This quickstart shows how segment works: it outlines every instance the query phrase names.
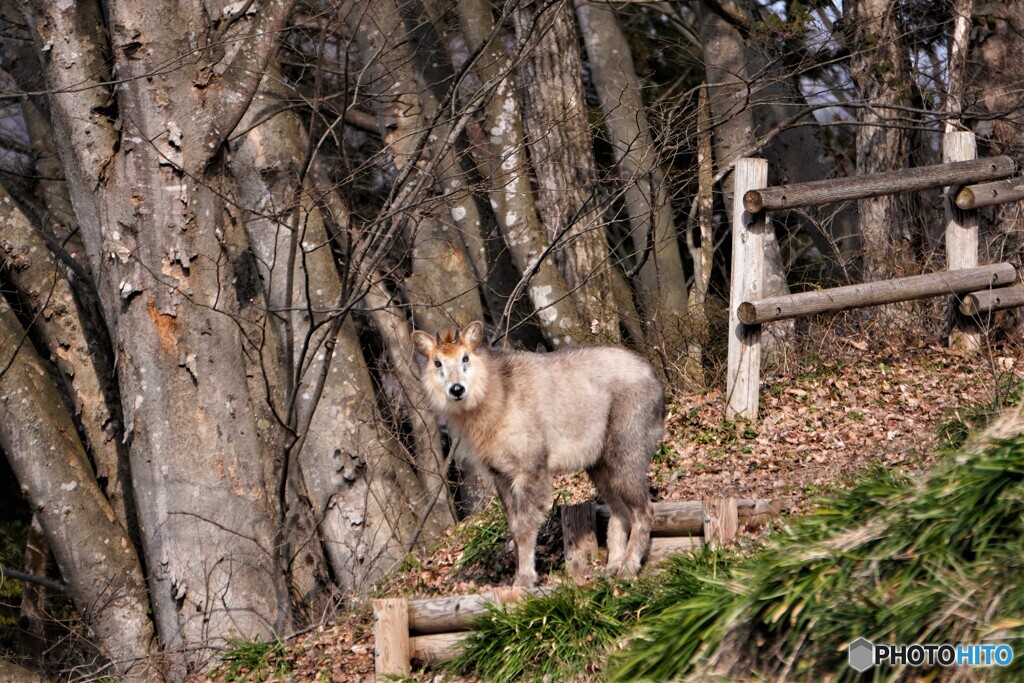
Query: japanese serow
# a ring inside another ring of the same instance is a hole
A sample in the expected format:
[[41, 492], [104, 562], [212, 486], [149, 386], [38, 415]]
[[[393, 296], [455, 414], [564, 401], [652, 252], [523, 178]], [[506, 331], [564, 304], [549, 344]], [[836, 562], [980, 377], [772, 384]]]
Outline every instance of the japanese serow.
[[612, 512], [608, 530], [608, 561], [606, 569], [611, 575], [635, 576], [648, 549], [653, 515], [646, 471], [664, 430], [664, 393], [654, 368], [637, 354], [611, 346], [573, 347], [550, 353], [530, 353], [488, 348], [483, 342], [484, 324], [475, 322], [462, 329], [451, 329], [433, 336], [421, 331], [413, 332], [414, 343], [421, 360], [421, 379], [434, 412], [445, 421], [479, 471], [489, 474], [501, 499], [517, 549], [516, 586], [532, 586], [536, 583], [535, 556], [536, 538], [550, 505], [552, 475], [585, 469]]

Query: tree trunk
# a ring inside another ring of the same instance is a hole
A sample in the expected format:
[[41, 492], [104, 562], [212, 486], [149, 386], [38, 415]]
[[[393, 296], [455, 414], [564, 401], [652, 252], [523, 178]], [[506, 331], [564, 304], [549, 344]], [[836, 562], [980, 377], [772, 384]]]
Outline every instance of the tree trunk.
[[967, 71], [967, 60], [970, 42], [974, 0], [954, 0], [951, 7], [953, 14], [953, 27], [950, 34], [947, 63], [947, 80], [946, 95], [943, 108], [948, 117], [944, 124], [944, 133], [948, 134], [960, 130], [963, 124], [962, 119], [965, 101], [965, 90]]
[[53, 382], [10, 306], [0, 297], [0, 448], [7, 454], [10, 464], [42, 527], [83, 621], [95, 634], [100, 649], [114, 664], [116, 671], [127, 680], [145, 681], [153, 675], [147, 657], [154, 651], [153, 625], [148, 616], [149, 601], [139, 560], [132, 543], [99, 488], [74, 425]]
[[[285, 93], [275, 91], [273, 74], [263, 82], [261, 107], [252, 107], [241, 125], [247, 134], [231, 145], [229, 164], [235, 176], [243, 205], [259, 209], [246, 217], [247, 231], [258, 262], [281, 348], [291, 350], [290, 357], [283, 358], [288, 390], [282, 411], [294, 436], [288, 452], [297, 455], [304, 491], [310, 496], [322, 542], [339, 586], [347, 592], [361, 592], [388, 573], [407, 552], [406, 542], [420, 521], [416, 513], [426, 505], [427, 494], [408, 464], [408, 457], [391, 435], [373, 400], [375, 392], [348, 309], [349, 301], [335, 266], [322, 214], [313, 204], [310, 178], [301, 164], [309, 141], [296, 114], [285, 110], [253, 127], [262, 117], [264, 107], [276, 107]], [[446, 520], [432, 516], [428, 521], [433, 532]], [[336, 200], [334, 220], [346, 223]]]
[[[103, 10], [88, 0], [67, 8], [32, 0], [26, 8], [38, 48], [49, 57], [44, 65], [55, 132], [66, 142], [60, 150], [72, 201], [116, 349], [134, 489], [148, 569], [153, 611], [162, 645], [179, 653], [177, 663], [203, 664], [209, 647], [220, 647], [232, 638], [265, 638], [288, 625], [288, 599], [275, 543], [276, 505], [266, 473], [275, 455], [264, 446], [264, 427], [256, 421], [245, 368], [250, 342], [233, 318], [246, 294], [238, 277], [248, 246], [229, 218], [230, 187], [223, 183], [219, 157], [223, 141], [246, 110], [291, 5], [283, 0], [262, 3], [258, 11], [212, 27], [205, 5], [195, 1], [170, 7], [113, 1]], [[108, 64], [115, 70], [119, 85], [114, 90]], [[178, 67], [152, 75], [167, 63]], [[109, 21], [110, 54], [104, 20]]]
[[[228, 162], [241, 205], [251, 210], [241, 216], [254, 257], [253, 262], [262, 286], [262, 297], [253, 292], [253, 306], [248, 307], [252, 323], [278, 343], [264, 344], [260, 355], [250, 355], [250, 373], [264, 386], [266, 395], [266, 415], [260, 418], [272, 424], [278, 421], [287, 433], [273, 441], [273, 450], [283, 453], [282, 476], [287, 468], [284, 493], [278, 485], [278, 505], [284, 505], [282, 539], [286, 544], [285, 560], [291, 568], [290, 583], [301, 604], [311, 607], [328, 576], [319, 525], [324, 511], [313, 511], [295, 448], [307, 447], [321, 456], [312, 460], [318, 467], [330, 467], [328, 455], [334, 450], [318, 442], [318, 433], [306, 441], [311, 413], [317, 406], [314, 389], [324, 369], [325, 315], [337, 302], [340, 285], [322, 226], [303, 209], [310, 201], [295, 184], [301, 179], [301, 154], [306, 142], [293, 113], [286, 111], [262, 121], [264, 110], [278, 106], [280, 97], [267, 84], [280, 78], [276, 69], [264, 80], [259, 96], [240, 124], [244, 134], [229, 146]], [[335, 383], [328, 381], [324, 393], [330, 398]], [[338, 434], [323, 434], [325, 439]]]
[[594, 148], [582, 80], [582, 63], [573, 12], [569, 0], [563, 0], [541, 9], [541, 2], [521, 3], [513, 14], [518, 39], [524, 42], [534, 38], [536, 43], [524, 57], [517, 70], [517, 85], [522, 97], [524, 130], [528, 149], [537, 180], [536, 205], [549, 242], [558, 244], [555, 251], [556, 261], [570, 288], [591, 333], [602, 340], [614, 343], [619, 340], [619, 318], [613, 297], [610, 255], [604, 229], [604, 213], [599, 192]]
[[713, 195], [714, 181], [711, 117], [706, 85], [702, 85], [698, 97], [698, 130], [697, 135], [698, 195], [696, 201], [697, 224], [699, 228], [699, 246], [692, 236], [694, 232], [693, 226], [688, 226], [688, 243], [694, 268], [694, 283], [690, 290], [688, 306], [693, 330], [692, 337], [688, 342], [686, 375], [693, 386], [702, 387], [706, 386], [703, 369], [703, 351], [709, 335], [709, 321], [706, 307], [710, 287], [714, 253]]
[[645, 317], [654, 323], [656, 346], [669, 371], [673, 366], [685, 364], [685, 328], [688, 295], [671, 203], [641, 96], [641, 86], [635, 70], [630, 47], [611, 6], [583, 0], [575, 0], [575, 8], [586, 47], [591, 75], [615, 155], [631, 228], [633, 250], [639, 263], [640, 297]]
[[[722, 177], [723, 200], [729, 216], [734, 216], [733, 202], [743, 200], [732, 195], [734, 183], [732, 169], [738, 158], [750, 154], [754, 146], [754, 134], [755, 128], [748, 81], [746, 49], [740, 32], [711, 9], [703, 8], [701, 31], [712, 123], [717, 174]], [[777, 237], [770, 221], [764, 235], [764, 296], [781, 296], [789, 293], [785, 269]], [[791, 320], [766, 327], [762, 339], [762, 351], [766, 360], [780, 361], [795, 330]]]
[[477, 148], [486, 144], [476, 112], [487, 95], [481, 91], [472, 92], [476, 76], [464, 64], [465, 43], [455, 24], [454, 8], [448, 0], [425, 0], [421, 3], [407, 3], [402, 6], [414, 55], [413, 66], [420, 88], [424, 115], [440, 127], [455, 113], [457, 126], [465, 118], [465, 129], [448, 144], [441, 147], [441, 156], [435, 170], [443, 186], [438, 190], [462, 235], [482, 289], [482, 294], [491, 320], [501, 321], [507, 311], [512, 312], [508, 327], [518, 327], [532, 315], [528, 300], [509, 301], [520, 278], [497, 224], [494, 214], [485, 210], [486, 190], [480, 177], [481, 167], [469, 151], [470, 137]]
[[[19, 616], [18, 650], [22, 660], [31, 664], [34, 669], [42, 670], [42, 659], [47, 646], [46, 637], [46, 602], [47, 590], [45, 586], [23, 582]], [[33, 516], [27, 531], [23, 567], [27, 574], [47, 577], [49, 566], [49, 547], [46, 541], [45, 533], [37, 517]]]
[[[411, 337], [412, 330], [408, 320], [381, 283], [377, 281], [368, 290], [363, 303], [385, 345], [389, 364], [401, 390], [396, 400], [396, 413], [403, 414], [411, 425], [417, 459], [421, 464], [420, 474], [427, 492], [426, 505], [423, 514], [431, 514], [436, 506], [440, 518], [447, 522], [455, 520], [457, 513], [454, 503], [448, 494], [448, 462], [442, 446], [441, 431], [433, 414], [419, 378]], [[482, 491], [472, 491], [478, 497], [482, 497]]]
[[[1019, 168], [1024, 162], [1024, 98], [1018, 86], [1024, 79], [1024, 63], [1020, 58], [1024, 45], [1024, 7], [1019, 3], [990, 3], [976, 6], [971, 31], [972, 40], [967, 58], [964, 104], [966, 110], [964, 119], [977, 135], [980, 156], [1006, 154], [1015, 160]], [[1005, 204], [981, 213], [980, 256], [983, 263], [1016, 258], [1018, 266], [1024, 250], [1024, 234], [1017, 204]], [[1007, 323], [1016, 329], [1017, 335], [1024, 334], [1024, 310], [1018, 309], [1002, 314]]]
[[[770, 170], [769, 182], [774, 185], [815, 181], [835, 176], [836, 157], [822, 140], [817, 125], [795, 125], [794, 113], [804, 112], [804, 122], [811, 123], [813, 116], [809, 111], [806, 99], [800, 90], [798, 77], [784, 71], [785, 65], [780, 63], [777, 55], [766, 53], [765, 46], [752, 46], [747, 51], [748, 73], [763, 74], [751, 95], [756, 137], [770, 136], [763, 148]], [[802, 221], [803, 228], [824, 261], [826, 279], [850, 283], [858, 273], [861, 250], [860, 228], [856, 203], [846, 203], [818, 216], [811, 214], [814, 219]]]
[[[981, 156], [1005, 153], [1020, 164], [1024, 159], [1024, 96], [1014, 84], [1024, 81], [1024, 65], [1018, 57], [1024, 46], [1024, 8], [1018, 3], [988, 3], [978, 8], [978, 16], [974, 19], [976, 42], [971, 45], [968, 54], [965, 100], [968, 108], [967, 117], [979, 140], [989, 150]], [[1017, 208], [1014, 204], [998, 209], [986, 255], [990, 259], [998, 253], [992, 247], [1002, 244], [1008, 256], [1013, 245], [1021, 243], [1005, 240], [1018, 232], [1019, 221]]]
[[[406, 194], [406, 205], [389, 207], [392, 213], [402, 213], [412, 272], [405, 278], [405, 286], [418, 326], [433, 333], [453, 325], [463, 326], [483, 316], [473, 258], [467, 258], [465, 243], [455, 225], [444, 214], [464, 221], [469, 213], [468, 198], [455, 206], [446, 206], [444, 198], [431, 196], [435, 184], [439, 195], [452, 188], [443, 181], [450, 171], [438, 170], [436, 183], [420, 176], [428, 159], [441, 155], [437, 168], [450, 170], [456, 165], [448, 139], [452, 123], [435, 126], [424, 116], [423, 97], [434, 99], [431, 90], [420, 87], [412, 66], [416, 61], [409, 48], [409, 35], [397, 5], [393, 0], [379, 0], [356, 7], [346, 14], [369, 77], [365, 86], [372, 98], [382, 136], [401, 183], [394, 195]], [[471, 239], [475, 253], [484, 246]]]
[[[488, 266], [481, 230], [481, 216], [474, 198], [465, 185], [465, 175], [455, 152], [455, 122], [439, 105], [429, 79], [440, 67], [431, 66], [431, 55], [414, 55], [411, 49], [415, 36], [424, 41], [427, 28], [420, 27], [418, 33], [402, 21], [402, 10], [391, 0], [353, 7], [346, 16], [367, 67], [369, 86], [380, 129], [398, 176], [404, 179], [398, 195], [407, 190], [406, 207], [392, 206], [391, 212], [404, 212], [411, 270], [399, 283], [410, 304], [414, 321], [419, 328], [435, 332], [454, 325], [461, 326], [483, 318], [479, 284], [488, 278]], [[416, 455], [427, 492], [425, 514], [444, 526], [455, 520], [448, 490], [448, 470], [435, 424], [430, 430], [412, 417], [419, 448]], [[400, 378], [408, 378], [402, 367], [412, 362], [411, 346], [402, 347], [398, 321], [377, 310], [372, 316], [387, 344], [388, 352]], [[374, 281], [366, 295], [381, 305], [390, 300], [376, 276], [367, 277]], [[465, 472], [468, 498], [481, 498], [481, 483], [474, 472]], [[405, 397], [412, 398], [412, 388], [403, 383]], [[410, 355], [401, 361], [394, 355], [408, 351]], [[433, 182], [420, 175], [430, 172]], [[415, 410], [426, 409], [423, 402]]]
[[74, 230], [76, 223], [57, 150], [57, 141], [47, 116], [47, 102], [46, 87], [40, 62], [40, 56], [36, 50], [22, 10], [16, 0], [1, 0], [0, 5], [0, 21], [6, 26], [4, 48], [0, 55], [0, 62], [14, 85], [24, 93], [19, 99], [31, 150], [31, 167], [34, 172], [32, 192], [33, 207], [43, 219], [45, 229], [66, 255], [87, 271], [88, 267], [80, 234]]
[[[436, 168], [435, 193], [441, 197], [453, 221], [462, 235], [466, 250], [479, 282], [486, 282], [492, 267], [488, 264], [485, 233], [490, 219], [485, 219], [475, 194], [471, 171], [473, 166], [464, 157], [464, 137], [459, 136], [446, 143], [452, 124], [450, 120], [451, 98], [455, 97], [451, 86], [455, 80], [451, 57], [440, 35], [443, 31], [435, 3], [429, 1], [421, 3], [403, 3], [400, 7], [408, 33], [405, 37], [406, 48], [413, 57], [411, 65], [418, 87], [424, 120], [434, 125], [434, 139], [428, 136], [427, 154], [430, 158], [441, 156]], [[485, 290], [485, 298], [491, 306], [490, 294]]]
[[[850, 47], [852, 76], [857, 86], [859, 99], [856, 151], [856, 170], [859, 175], [898, 169], [907, 166], [911, 153], [910, 134], [905, 125], [908, 117], [899, 109], [909, 104], [911, 83], [908, 55], [895, 14], [896, 4], [893, 0], [845, 0], [844, 5], [844, 25], [848, 27], [847, 43]], [[865, 280], [870, 281], [914, 274], [915, 266], [911, 227], [915, 219], [910, 210], [910, 199], [903, 195], [883, 195], [858, 202], [862, 235]]]
[[469, 50], [480, 53], [475, 67], [486, 89], [494, 88], [484, 107], [485, 128], [489, 133], [487, 144], [480, 150], [489, 186], [489, 195], [499, 228], [522, 278], [520, 285], [526, 287], [540, 327], [553, 347], [585, 336], [583, 321], [570, 294], [570, 289], [550, 253], [551, 245], [540, 222], [531, 186], [519, 99], [515, 91], [510, 60], [503, 47], [489, 3], [484, 0], [465, 0], [457, 4], [461, 27]]
[[127, 529], [133, 529], [136, 523], [130, 488], [130, 475], [127, 470], [127, 457], [123, 451], [118, 427], [116, 387], [112, 386], [114, 372], [97, 340], [87, 333], [88, 313], [79, 304], [73, 285], [49, 248], [4, 188], [0, 187], [0, 223], [3, 227], [3, 241], [0, 245], [0, 265], [6, 266], [7, 277], [31, 308], [26, 314], [32, 318], [32, 327], [52, 354], [52, 360], [61, 371], [73, 403], [74, 413], [94, 462], [96, 476], [120, 523]]

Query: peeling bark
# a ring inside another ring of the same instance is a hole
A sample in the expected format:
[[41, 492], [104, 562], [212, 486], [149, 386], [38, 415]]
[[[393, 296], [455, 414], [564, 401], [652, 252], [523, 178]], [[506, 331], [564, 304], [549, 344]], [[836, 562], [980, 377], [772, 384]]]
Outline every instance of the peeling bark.
[[218, 165], [223, 141], [247, 107], [291, 4], [278, 0], [261, 3], [256, 14], [212, 27], [205, 3], [193, 2], [171, 6], [112, 1], [103, 12], [89, 0], [68, 7], [32, 0], [25, 10], [45, 62], [54, 129], [66, 142], [60, 149], [72, 201], [116, 351], [134, 489], [148, 570], [154, 617], [163, 647], [176, 651], [176, 666], [201, 666], [210, 652], [233, 638], [264, 638], [288, 626], [288, 596], [276, 553], [276, 510], [266, 473], [274, 454], [266, 450], [245, 371], [248, 340], [234, 317], [246, 296], [238, 254], [248, 247], [231, 225], [228, 207], [231, 194]]
[[100, 490], [74, 426], [54, 384], [11, 308], [0, 298], [0, 390], [0, 444], [41, 525], [81, 616], [96, 635], [97, 643], [125, 680], [143, 681], [154, 676], [147, 658], [154, 650], [153, 625], [148, 616], [149, 602], [139, 560], [133, 545]]
[[104, 354], [87, 332], [86, 314], [76, 299], [74, 286], [45, 243], [4, 188], [0, 187], [0, 225], [3, 229], [0, 241], [0, 266], [4, 267], [7, 277], [31, 307], [32, 326], [50, 351], [74, 402], [74, 413], [86, 438], [86, 446], [92, 455], [97, 478], [105, 482], [103, 489], [121, 524], [128, 530], [134, 525], [134, 507], [131, 502], [130, 479], [127, 469], [127, 459], [118, 438], [119, 427], [114, 408], [113, 368], [108, 365]]

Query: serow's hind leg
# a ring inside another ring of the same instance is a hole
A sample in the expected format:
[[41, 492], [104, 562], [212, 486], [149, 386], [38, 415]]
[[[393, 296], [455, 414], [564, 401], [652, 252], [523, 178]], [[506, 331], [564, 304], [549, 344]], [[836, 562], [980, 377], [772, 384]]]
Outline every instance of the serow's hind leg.
[[619, 493], [608, 467], [602, 462], [587, 471], [601, 496], [609, 506], [611, 514], [608, 525], [607, 536], [608, 558], [605, 570], [609, 575], [616, 575], [622, 567], [627, 555], [627, 542], [630, 531], [630, 521], [629, 510]]
[[631, 529], [628, 544], [625, 551], [625, 559], [617, 574], [619, 578], [628, 578], [638, 575], [643, 560], [649, 550], [651, 529], [653, 522], [653, 506], [644, 490], [644, 495], [631, 498], [627, 502], [631, 523]]
[[611, 515], [608, 528], [608, 543], [609, 554], [606, 570], [609, 574], [624, 578], [635, 576], [639, 572], [642, 562], [648, 551], [653, 520], [653, 506], [649, 498], [646, 470], [637, 468], [633, 471], [610, 463], [630, 462], [628, 459], [607, 458], [588, 472], [599, 492], [611, 508]]
[[625, 559], [618, 575], [622, 577], [633, 577], [639, 572], [641, 564], [649, 549], [651, 529], [653, 524], [653, 505], [650, 500], [646, 471], [646, 467], [642, 470], [637, 469], [627, 472], [622, 472], [622, 476], [615, 478], [612, 483], [628, 511], [631, 525], [631, 532], [625, 554]]

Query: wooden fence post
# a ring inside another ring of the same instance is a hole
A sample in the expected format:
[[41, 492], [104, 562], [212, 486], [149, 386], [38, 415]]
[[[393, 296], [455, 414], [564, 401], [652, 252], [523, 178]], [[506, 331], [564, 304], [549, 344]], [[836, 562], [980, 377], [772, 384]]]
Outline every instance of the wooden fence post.
[[707, 499], [703, 500], [704, 512], [704, 540], [706, 544], [713, 546], [720, 546], [735, 539], [739, 528], [737, 501], [733, 497], [724, 499]]
[[410, 672], [410, 650], [409, 613], [406, 599], [373, 599], [374, 623], [374, 656], [376, 682], [384, 681], [394, 676], [408, 676]]
[[[976, 267], [979, 259], [978, 221], [977, 210], [963, 210], [957, 207], [954, 195], [960, 188], [951, 186], [944, 199], [946, 222], [945, 236], [947, 271]], [[977, 321], [962, 315], [958, 309], [958, 297], [951, 297], [949, 312], [951, 326], [949, 346], [960, 351], [974, 351], [981, 349], [981, 331]], [[975, 135], [970, 132], [953, 131], [943, 135], [943, 161], [947, 163], [973, 160], [977, 157]]]
[[768, 162], [763, 159], [744, 158], [737, 161], [735, 169], [734, 195], [732, 225], [732, 252], [727, 381], [727, 418], [737, 417], [756, 419], [758, 411], [761, 352], [761, 325], [747, 326], [740, 322], [737, 312], [739, 305], [745, 301], [755, 301], [764, 295], [764, 235], [767, 223], [765, 211], [750, 213], [745, 210], [742, 199], [748, 191], [767, 187]]
[[598, 547], [596, 532], [596, 509], [592, 502], [563, 506], [561, 512], [561, 519], [566, 568], [569, 575], [575, 577], [582, 575], [588, 570], [592, 561], [597, 557]]

